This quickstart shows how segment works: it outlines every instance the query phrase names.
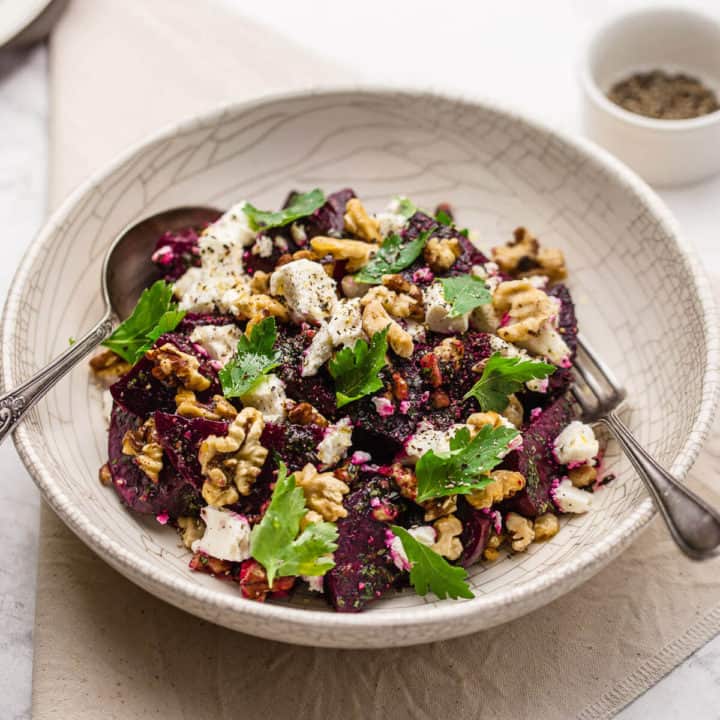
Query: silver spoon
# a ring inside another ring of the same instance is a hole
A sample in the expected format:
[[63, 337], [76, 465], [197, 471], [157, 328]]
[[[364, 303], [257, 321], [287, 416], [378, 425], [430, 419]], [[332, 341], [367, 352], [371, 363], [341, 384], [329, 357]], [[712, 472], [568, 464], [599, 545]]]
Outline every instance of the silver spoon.
[[150, 258], [153, 249], [159, 237], [166, 231], [178, 231], [191, 227], [201, 227], [216, 220], [222, 212], [211, 207], [182, 207], [164, 211], [144, 219], [122, 231], [109, 248], [104, 258], [101, 279], [101, 290], [104, 303], [104, 314], [97, 324], [86, 334], [44, 368], [16, 388], [0, 396], [0, 443], [16, 427], [26, 412], [81, 360], [111, 334], [113, 327], [113, 313], [123, 320], [131, 314], [142, 291], [160, 277]]

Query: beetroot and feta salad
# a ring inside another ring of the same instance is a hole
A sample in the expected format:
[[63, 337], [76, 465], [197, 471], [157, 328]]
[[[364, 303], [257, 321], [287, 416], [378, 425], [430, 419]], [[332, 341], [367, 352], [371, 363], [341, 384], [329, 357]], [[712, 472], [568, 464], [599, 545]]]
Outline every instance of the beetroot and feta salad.
[[455, 222], [448, 204], [429, 214], [405, 198], [395, 198], [387, 212], [371, 214], [349, 188], [326, 196], [318, 189], [290, 195], [279, 211], [263, 211], [246, 202], [233, 207], [210, 226], [162, 235], [151, 258], [166, 276], [143, 293], [132, 316], [121, 324], [90, 363], [113, 397], [107, 462], [100, 474], [127, 507], [175, 527], [192, 555], [191, 568], [238, 584], [242, 596], [258, 600], [286, 595], [304, 583], [341, 612], [357, 611], [389, 591], [407, 587], [443, 598], [471, 598], [466, 568], [475, 562], [496, 560], [503, 553], [519, 553], [559, 532], [559, 514], [587, 512], [598, 483], [599, 444], [591, 428], [573, 418], [567, 393], [578, 331], [562, 252], [544, 247], [524, 228], [517, 229], [511, 241], [484, 254]]

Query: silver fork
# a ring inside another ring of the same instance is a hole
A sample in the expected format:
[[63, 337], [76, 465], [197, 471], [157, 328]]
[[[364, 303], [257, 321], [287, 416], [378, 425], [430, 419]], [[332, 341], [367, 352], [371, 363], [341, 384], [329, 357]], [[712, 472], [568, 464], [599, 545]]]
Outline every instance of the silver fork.
[[615, 411], [626, 397], [626, 392], [606, 366], [583, 338], [578, 337], [579, 351], [575, 364], [576, 380], [571, 387], [571, 392], [581, 412], [583, 422], [604, 424], [616, 439], [650, 493], [677, 545], [689, 557], [697, 560], [706, 559], [717, 554], [720, 548], [720, 513], [698, 496], [685, 487], [668, 472], [662, 468], [638, 442]]

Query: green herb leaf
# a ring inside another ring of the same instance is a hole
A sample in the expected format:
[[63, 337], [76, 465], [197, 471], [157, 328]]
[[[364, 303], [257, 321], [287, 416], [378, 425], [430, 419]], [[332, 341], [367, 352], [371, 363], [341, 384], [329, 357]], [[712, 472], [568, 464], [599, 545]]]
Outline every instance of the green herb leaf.
[[288, 477], [286, 465], [279, 460], [278, 476], [270, 503], [261, 521], [253, 527], [250, 540], [250, 555], [263, 565], [267, 573], [269, 586], [273, 584], [274, 578], [295, 575], [322, 576], [335, 565], [330, 556], [337, 547], [337, 530], [334, 524], [328, 522], [312, 523], [299, 535], [301, 518], [307, 513], [303, 489], [296, 487], [294, 475]]
[[423, 454], [416, 465], [417, 489], [417, 503], [433, 498], [468, 493], [486, 486], [491, 481], [487, 474], [501, 461], [506, 452], [511, 441], [520, 434], [516, 429], [502, 426], [496, 428], [485, 424], [472, 440], [468, 427], [463, 427], [458, 430], [450, 441], [450, 451], [438, 453], [431, 450]]
[[403, 528], [392, 525], [391, 530], [400, 540], [411, 566], [409, 579], [418, 594], [424, 596], [429, 591], [433, 592], [439, 599], [452, 598], [473, 598], [474, 595], [465, 581], [467, 577], [467, 573], [463, 567], [450, 565], [441, 555], [419, 542]]
[[250, 226], [255, 230], [265, 230], [286, 225], [299, 219], [308, 216], [324, 204], [325, 200], [324, 193], [319, 189], [315, 189], [307, 193], [295, 195], [288, 207], [275, 212], [259, 210], [249, 203], [245, 203], [242, 209], [249, 221]]
[[367, 264], [355, 275], [355, 279], [359, 282], [371, 284], [381, 284], [382, 276], [388, 274], [394, 274], [404, 269], [413, 263], [421, 253], [430, 234], [429, 232], [423, 232], [414, 240], [404, 243], [400, 236], [394, 234], [387, 237], [383, 242], [377, 252]]
[[400, 215], [407, 220], [415, 214], [418, 209], [414, 203], [409, 198], [402, 196], [398, 196], [395, 198], [396, 204], [396, 214]]
[[388, 325], [384, 330], [373, 335], [369, 344], [363, 340], [357, 340], [352, 348], [346, 347], [339, 351], [328, 363], [328, 369], [335, 382], [337, 404], [338, 408], [378, 390], [384, 386], [379, 373], [386, 363]]
[[467, 274], [448, 278], [442, 278], [438, 281], [442, 284], [445, 299], [453, 306], [449, 317], [458, 317], [480, 306], [491, 302], [492, 296], [482, 279]]
[[178, 310], [176, 304], [172, 302], [173, 289], [171, 285], [160, 279], [142, 293], [137, 304], [132, 313], [102, 344], [131, 364], [135, 364], [161, 335], [175, 329], [185, 315], [185, 311]]
[[267, 317], [252, 328], [250, 339], [243, 335], [238, 343], [236, 354], [219, 372], [219, 377], [223, 392], [225, 397], [241, 397], [251, 391], [262, 378], [279, 364], [278, 352], [273, 349], [277, 334], [275, 321], [275, 317]]
[[552, 374], [557, 369], [554, 365], [532, 360], [524, 360], [518, 357], [502, 357], [498, 352], [490, 357], [485, 366], [481, 377], [465, 395], [464, 400], [474, 396], [483, 411], [489, 411], [502, 412], [507, 405], [509, 395], [522, 389], [524, 383], [530, 380], [544, 378]]
[[443, 210], [439, 210], [436, 215], [435, 218], [437, 222], [445, 226], [452, 226], [453, 222], [452, 218]]

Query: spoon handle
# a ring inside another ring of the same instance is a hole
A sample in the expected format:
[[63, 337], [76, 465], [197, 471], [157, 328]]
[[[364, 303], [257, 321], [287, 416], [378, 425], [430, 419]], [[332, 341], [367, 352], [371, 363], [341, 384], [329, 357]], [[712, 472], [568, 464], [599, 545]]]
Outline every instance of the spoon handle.
[[720, 551], [720, 513], [706, 502], [680, 483], [668, 472], [662, 468], [638, 442], [627, 427], [614, 412], [610, 412], [607, 416], [601, 419], [615, 437], [638, 474], [644, 482], [673, 537], [680, 549], [692, 559], [700, 560], [716, 556]]
[[113, 325], [108, 311], [103, 318], [85, 335], [33, 376], [16, 388], [0, 396], [0, 443], [4, 440], [7, 434], [11, 433], [28, 410], [39, 400], [86, 355], [111, 333]]

